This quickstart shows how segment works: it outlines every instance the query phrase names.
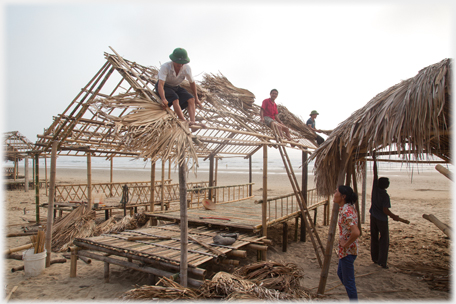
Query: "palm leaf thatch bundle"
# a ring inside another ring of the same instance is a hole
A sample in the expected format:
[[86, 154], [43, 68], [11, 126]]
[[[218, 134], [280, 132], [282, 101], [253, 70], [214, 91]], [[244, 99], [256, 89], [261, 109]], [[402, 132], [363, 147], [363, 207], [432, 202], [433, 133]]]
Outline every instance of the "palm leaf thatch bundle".
[[61, 220], [54, 225], [52, 229], [52, 238], [51, 247], [53, 252], [65, 251], [68, 247], [72, 245], [74, 238], [83, 238], [92, 236], [95, 228], [95, 220], [96, 214], [94, 210], [90, 210], [83, 205], [81, 205], [68, 214]]
[[126, 150], [138, 151], [141, 157], [154, 162], [159, 159], [170, 159], [177, 164], [181, 165], [183, 161], [193, 159], [192, 168], [197, 162], [197, 156], [193, 145], [188, 123], [180, 121], [177, 116], [172, 110], [163, 108], [161, 102], [148, 100], [131, 94], [122, 94], [116, 96], [104, 99], [97, 99], [96, 101], [100, 106], [113, 109], [127, 109], [130, 111], [124, 116], [118, 117], [113, 115], [109, 115], [98, 109], [95, 103], [91, 105], [96, 108], [98, 113], [112, 121], [116, 124], [117, 132], [121, 138]]
[[253, 282], [242, 278], [241, 277], [224, 272], [218, 272], [210, 281], [206, 280], [204, 284], [200, 288], [202, 295], [206, 298], [216, 298], [239, 299], [240, 295], [244, 295], [243, 299], [279, 300], [285, 300], [294, 299], [295, 295], [280, 292], [276, 290], [267, 288], [262, 286], [259, 286]]
[[[193, 300], [198, 299], [200, 295], [198, 291], [190, 288], [186, 288], [166, 277], [162, 277], [155, 286], [151, 285], [146, 285], [130, 290], [126, 292], [119, 297], [123, 300], [130, 300], [153, 299], [162, 299], [185, 300]], [[160, 284], [164, 286], [157, 286]]]
[[[221, 74], [219, 75], [209, 74], [205, 74], [201, 83], [201, 86], [209, 92], [215, 95], [228, 101], [234, 105], [247, 111], [252, 111], [255, 99], [255, 95], [249, 91], [245, 89], [235, 87], [226, 77]], [[212, 102], [208, 98], [208, 102]]]
[[121, 232], [127, 230], [133, 230], [138, 228], [144, 225], [146, 223], [141, 219], [146, 217], [142, 212], [142, 215], [136, 214], [132, 217], [128, 215], [124, 217], [122, 217], [119, 221], [116, 217], [112, 217], [96, 226], [93, 232], [93, 235], [96, 236], [103, 234], [116, 233]]
[[305, 138], [312, 138], [314, 139], [314, 143], [317, 147], [316, 139], [317, 137], [316, 135], [306, 124], [301, 118], [297, 116], [292, 113], [284, 106], [280, 104], [278, 106], [278, 112], [279, 112], [278, 116], [281, 121], [287, 126], [297, 132]]
[[[355, 112], [338, 126], [309, 159], [315, 161], [314, 171], [317, 190], [320, 195], [330, 195], [336, 187], [336, 180], [339, 172], [348, 172], [350, 162], [354, 163], [359, 174], [363, 167], [365, 162], [360, 162], [370, 151], [387, 148], [393, 153], [407, 152], [416, 159], [423, 159], [426, 154], [433, 154], [449, 162], [451, 160], [450, 147], [451, 116], [450, 111], [452, 74], [451, 59], [445, 59], [438, 63], [422, 69], [415, 77], [405, 80], [377, 95], [363, 107]], [[409, 156], [404, 156], [403, 160], [408, 163], [413, 159]]]
[[290, 294], [298, 293], [299, 297], [302, 297], [303, 292], [300, 285], [300, 280], [303, 276], [297, 266], [292, 263], [283, 264], [271, 261], [267, 262], [263, 261], [244, 266], [237, 269], [234, 273], [259, 285], [269, 289], [273, 289]]

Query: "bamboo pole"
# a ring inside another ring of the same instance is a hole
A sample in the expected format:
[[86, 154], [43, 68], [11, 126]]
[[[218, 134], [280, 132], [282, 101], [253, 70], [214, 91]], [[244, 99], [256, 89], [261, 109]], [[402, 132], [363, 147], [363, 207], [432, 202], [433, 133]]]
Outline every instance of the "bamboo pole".
[[[211, 154], [209, 157], [209, 187], [212, 187], [214, 186], [214, 156]], [[212, 188], [210, 188], [209, 191], [209, 195], [208, 199], [212, 201], [212, 192], [213, 194]]]
[[[248, 156], [249, 162], [249, 183], [252, 183], [253, 178], [252, 163], [252, 156], [250, 155]], [[252, 196], [252, 188], [253, 188], [251, 184], [249, 187], [249, 196]]]
[[431, 214], [427, 215], [428, 214], [423, 214], [422, 217], [433, 223], [436, 226], [450, 238], [451, 238], [451, 227], [443, 223], [439, 220], [435, 216]]
[[180, 271], [180, 283], [183, 287], [187, 287], [188, 283], [188, 225], [187, 202], [187, 165], [185, 159], [185, 155], [183, 155], [179, 167], [179, 177], [180, 199], [180, 225], [181, 233], [180, 237], [181, 241], [181, 248]]
[[[263, 147], [263, 202], [267, 202], [268, 195], [267, 194], [267, 170], [268, 152], [267, 154], [268, 145], [264, 144]], [[262, 236], [267, 237], [267, 203], [263, 203], [262, 206]], [[267, 251], [262, 251], [262, 260], [265, 261], [267, 260]]]
[[29, 191], [29, 168], [28, 159], [28, 155], [25, 155], [24, 162], [24, 178], [25, 183], [24, 187], [26, 193], [27, 192]]
[[[155, 162], [151, 164], [151, 179], [150, 198], [150, 209], [152, 213], [154, 212], [155, 198]], [[151, 220], [152, 222], [152, 217]]]
[[[326, 248], [324, 258], [325, 256], [324, 262], [322, 268], [318, 290], [316, 294], [324, 294], [326, 283], [328, 276], [331, 259], [335, 237], [335, 232], [337, 224], [339, 208], [338, 204], [333, 203], [333, 207], [330, 225], [329, 227]], [[345, 170], [345, 166], [344, 166], [347, 155], [343, 154], [341, 158], [339, 172], [338, 176], [337, 185], [343, 184], [344, 180]]]
[[87, 199], [88, 209], [91, 210], [92, 208], [92, 181], [91, 162], [91, 153], [87, 153], [87, 195]]
[[54, 206], [54, 200], [56, 176], [56, 167], [57, 151], [58, 141], [54, 141], [52, 145], [51, 156], [51, 161], [50, 184], [50, 188], [48, 206], [47, 222], [46, 231], [46, 249], [47, 253], [46, 260], [46, 267], [50, 267], [51, 256], [52, 246], [52, 228], [53, 224]]
[[112, 191], [113, 177], [113, 157], [111, 157], [110, 160], [110, 188], [109, 186], [110, 190], [110, 197], [114, 196], [113, 195]]
[[40, 224], [40, 220], [39, 207], [40, 203], [39, 194], [39, 154], [36, 154], [35, 157], [35, 181], [36, 179], [35, 188], [35, 199], [36, 219], [36, 223], [37, 225]]
[[168, 162], [168, 179], [171, 180], [171, 176], [172, 164], [172, 159], [173, 158], [169, 157]]
[[164, 208], [165, 192], [165, 183], [164, 185], [165, 177], [165, 161], [166, 160], [162, 159], [161, 177], [161, 203], [161, 209], [163, 212]]
[[[357, 211], [358, 215], [358, 228], [360, 232], [360, 236], [362, 236], [362, 230], [361, 221], [359, 218], [360, 212], [359, 201], [358, 199], [355, 203], [355, 207]], [[357, 182], [355, 169], [353, 164], [352, 172], [353, 184], [353, 188], [354, 192], [358, 195]]]
[[452, 177], [451, 171], [450, 171], [446, 168], [439, 164], [440, 165], [436, 165], [435, 169], [446, 177], [451, 180], [453, 180]]
[[4, 255], [7, 255], [12, 253], [15, 252], [27, 249], [34, 247], [34, 244], [32, 243], [24, 245], [18, 247], [7, 249], [4, 253]]
[[[45, 168], [45, 190], [47, 196], [48, 194], [48, 173], [47, 162], [47, 158], [48, 157], [44, 156]], [[37, 183], [39, 183], [38, 179], [36, 182]]]
[[363, 171], [362, 176], [363, 179], [362, 184], [362, 199], [361, 218], [360, 220], [363, 225], [365, 223], [366, 209], [366, 200], [367, 192], [366, 194], [367, 186], [367, 162], [365, 162]]
[[[305, 151], [302, 151], [302, 185], [301, 190], [303, 199], [306, 206], [308, 205], [308, 194], [307, 196], [308, 190], [308, 165], [307, 161], [308, 157], [306, 149]], [[300, 241], [305, 242], [306, 242], [306, 233], [305, 214], [301, 212], [301, 230]]]

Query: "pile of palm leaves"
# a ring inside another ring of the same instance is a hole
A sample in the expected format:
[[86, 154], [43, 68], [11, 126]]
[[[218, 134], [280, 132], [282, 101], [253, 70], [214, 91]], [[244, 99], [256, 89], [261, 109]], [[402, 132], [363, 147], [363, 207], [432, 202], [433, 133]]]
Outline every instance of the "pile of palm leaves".
[[[226, 77], [221, 74], [219, 75], [210, 74], [205, 74], [202, 83], [201, 81], [201, 86], [209, 92], [217, 96], [226, 100], [240, 108], [249, 111], [253, 110], [253, 106], [255, 99], [255, 95], [249, 91], [245, 89], [235, 87]], [[209, 98], [207, 102], [211, 102]]]
[[[138, 151], [141, 158], [148, 159], [153, 163], [159, 159], [169, 159], [173, 162], [180, 165], [185, 161], [193, 160], [192, 167], [198, 163], [197, 155], [193, 146], [191, 134], [189, 128], [188, 122], [180, 121], [175, 113], [168, 108], [164, 109], [161, 102], [150, 96], [151, 100], [141, 97], [136, 94], [130, 94], [126, 93], [103, 99], [97, 99], [91, 105], [99, 115], [104, 117], [112, 121], [116, 124], [116, 134], [121, 140], [125, 151]], [[128, 109], [128, 112], [123, 116], [118, 117], [106, 113], [120, 109]], [[104, 108], [103, 112], [100, 108]]]
[[279, 114], [277, 115], [280, 120], [287, 126], [292, 129], [298, 132], [302, 137], [307, 138], [312, 138], [314, 139], [314, 143], [316, 146], [316, 135], [306, 124], [301, 118], [297, 116], [292, 113], [284, 106], [280, 104], [278, 106], [277, 105]]
[[[172, 280], [165, 277], [162, 277], [155, 286], [153, 285], [146, 285], [130, 290], [126, 292], [119, 297], [123, 300], [159, 299], [188, 300], [193, 300], [197, 299], [201, 296], [198, 291], [190, 288], [186, 288], [177, 283]], [[162, 286], [158, 286], [161, 284]]]
[[119, 219], [115, 217], [112, 217], [96, 226], [93, 232], [93, 235], [96, 236], [103, 234], [116, 233], [121, 232], [127, 230], [133, 230], [142, 226], [146, 223], [147, 220], [144, 213], [137, 213], [132, 217], [128, 215]]
[[86, 206], [82, 205], [75, 209], [53, 225], [52, 230], [52, 238], [51, 247], [53, 252], [65, 251], [68, 247], [72, 245], [74, 238], [83, 238], [92, 236], [95, 228], [95, 219], [96, 215], [95, 211], [88, 209]]
[[297, 266], [292, 263], [283, 264], [271, 261], [268, 262], [264, 261], [247, 265], [240, 268], [235, 271], [235, 274], [240, 276], [266, 288], [278, 290], [278, 291], [290, 294], [294, 294], [299, 297], [301, 297], [305, 294], [300, 285], [300, 280], [303, 276]]

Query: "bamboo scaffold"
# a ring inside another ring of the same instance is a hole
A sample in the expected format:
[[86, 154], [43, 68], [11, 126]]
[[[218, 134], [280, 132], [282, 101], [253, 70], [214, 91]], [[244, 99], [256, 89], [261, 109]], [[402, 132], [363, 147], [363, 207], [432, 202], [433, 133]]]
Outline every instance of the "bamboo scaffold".
[[286, 149], [282, 143], [282, 134], [275, 123], [273, 123], [272, 128], [279, 150], [291, 184], [302, 213], [302, 221], [305, 225], [310, 234], [311, 239], [320, 267], [322, 266], [322, 261], [320, 255], [320, 250], [323, 256], [325, 251], [322, 244], [322, 243], [316, 230], [311, 217], [308, 209], [306, 200], [303, 195], [298, 183], [289, 158]]

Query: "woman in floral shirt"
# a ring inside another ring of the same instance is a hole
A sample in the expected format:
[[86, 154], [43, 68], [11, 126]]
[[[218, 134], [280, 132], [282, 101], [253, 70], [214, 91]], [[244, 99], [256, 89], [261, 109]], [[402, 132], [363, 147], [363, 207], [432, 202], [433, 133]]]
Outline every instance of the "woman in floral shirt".
[[354, 262], [358, 253], [358, 238], [360, 234], [358, 226], [358, 215], [354, 204], [357, 200], [357, 194], [348, 186], [344, 186], [340, 185], [336, 190], [334, 194], [333, 202], [339, 205], [339, 219], [338, 223], [340, 232], [338, 251], [339, 261], [337, 273], [346, 290], [350, 300], [358, 300], [355, 282], [354, 267]]

